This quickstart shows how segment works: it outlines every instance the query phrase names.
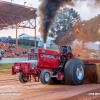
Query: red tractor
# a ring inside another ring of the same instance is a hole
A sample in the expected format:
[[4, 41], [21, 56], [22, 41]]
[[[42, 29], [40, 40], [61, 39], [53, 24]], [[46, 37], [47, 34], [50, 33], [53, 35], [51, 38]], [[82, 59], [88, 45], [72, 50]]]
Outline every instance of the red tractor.
[[66, 84], [71, 85], [79, 85], [83, 83], [85, 75], [85, 69], [84, 64], [80, 59], [76, 58], [75, 59], [73, 54], [70, 46], [61, 46], [59, 50], [59, 51], [50, 50], [39, 48], [32, 48], [28, 54], [28, 59], [27, 61], [17, 62], [19, 63], [14, 63], [14, 66], [12, 68], [12, 73], [13, 75], [19, 73], [19, 81], [23, 83], [25, 83], [31, 81], [31, 77], [32, 77], [36, 80], [34, 81], [41, 81], [41, 83], [46, 84], [57, 84], [62, 82], [66, 82]]

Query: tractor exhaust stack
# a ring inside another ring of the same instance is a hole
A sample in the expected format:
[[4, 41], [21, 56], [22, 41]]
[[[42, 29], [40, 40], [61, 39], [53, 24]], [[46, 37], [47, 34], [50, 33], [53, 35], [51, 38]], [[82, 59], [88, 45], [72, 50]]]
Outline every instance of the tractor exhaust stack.
[[44, 49], [46, 49], [46, 43], [44, 43]]

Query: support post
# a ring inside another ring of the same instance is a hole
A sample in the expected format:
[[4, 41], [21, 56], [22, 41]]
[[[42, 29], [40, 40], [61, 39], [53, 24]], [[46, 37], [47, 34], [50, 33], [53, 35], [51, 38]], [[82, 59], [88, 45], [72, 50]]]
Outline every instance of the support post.
[[16, 48], [18, 45], [18, 26], [16, 24]]
[[36, 17], [35, 19], [35, 26], [34, 31], [35, 29], [35, 38], [34, 45], [36, 48]]

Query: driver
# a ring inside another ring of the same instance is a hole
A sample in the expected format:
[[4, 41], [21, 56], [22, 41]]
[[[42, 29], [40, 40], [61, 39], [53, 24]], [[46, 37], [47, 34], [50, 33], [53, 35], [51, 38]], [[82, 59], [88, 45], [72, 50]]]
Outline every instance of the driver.
[[61, 49], [62, 54], [61, 58], [60, 67], [59, 65], [60, 70], [61, 70], [67, 61], [73, 57], [72, 53], [71, 48], [70, 46], [62, 46]]

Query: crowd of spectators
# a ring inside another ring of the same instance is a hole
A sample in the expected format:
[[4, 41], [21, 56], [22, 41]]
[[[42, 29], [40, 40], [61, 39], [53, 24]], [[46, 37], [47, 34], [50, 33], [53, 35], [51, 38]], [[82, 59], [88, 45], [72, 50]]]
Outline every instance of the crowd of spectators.
[[18, 45], [17, 48], [15, 44], [6, 43], [0, 42], [0, 55], [3, 55], [1, 56], [6, 58], [11, 57], [27, 57], [27, 49], [19, 47]]

